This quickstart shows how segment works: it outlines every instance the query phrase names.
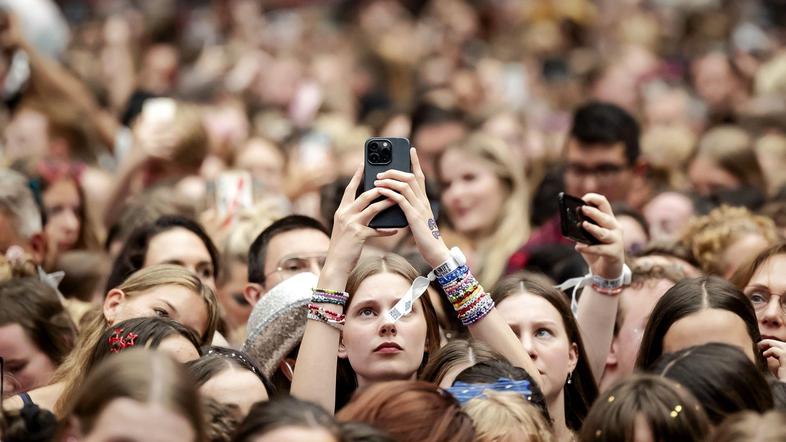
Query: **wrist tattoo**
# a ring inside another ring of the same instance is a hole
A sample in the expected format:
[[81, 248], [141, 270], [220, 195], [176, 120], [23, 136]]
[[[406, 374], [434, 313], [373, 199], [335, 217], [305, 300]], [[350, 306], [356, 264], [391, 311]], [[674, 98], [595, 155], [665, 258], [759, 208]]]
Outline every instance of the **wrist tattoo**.
[[440, 232], [434, 219], [430, 218], [427, 222], [428, 227], [431, 231], [432, 235], [435, 239], [439, 239], [441, 236]]

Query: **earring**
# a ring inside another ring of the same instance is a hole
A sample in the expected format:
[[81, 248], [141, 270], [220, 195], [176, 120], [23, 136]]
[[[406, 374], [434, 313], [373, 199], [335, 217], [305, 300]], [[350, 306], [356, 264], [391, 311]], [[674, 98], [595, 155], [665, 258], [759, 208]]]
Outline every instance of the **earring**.
[[570, 371], [567, 380], [567, 384], [572, 384], [572, 371]]

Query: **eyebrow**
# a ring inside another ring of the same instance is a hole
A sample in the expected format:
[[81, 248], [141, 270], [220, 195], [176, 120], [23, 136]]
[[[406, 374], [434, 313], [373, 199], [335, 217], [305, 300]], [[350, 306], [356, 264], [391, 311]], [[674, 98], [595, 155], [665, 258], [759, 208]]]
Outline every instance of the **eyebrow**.
[[162, 299], [161, 301], [169, 307], [173, 312], [178, 313], [178, 311], [172, 304], [167, 301]]

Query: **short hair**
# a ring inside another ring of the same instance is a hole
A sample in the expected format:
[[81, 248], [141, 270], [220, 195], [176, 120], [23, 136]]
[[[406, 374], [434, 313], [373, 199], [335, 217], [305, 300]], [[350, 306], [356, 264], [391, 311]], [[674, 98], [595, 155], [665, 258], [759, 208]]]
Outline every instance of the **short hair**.
[[426, 126], [450, 123], [464, 124], [465, 120], [464, 116], [460, 111], [435, 105], [427, 102], [423, 102], [418, 104], [412, 112], [411, 117], [411, 132], [413, 136], [422, 128]]
[[0, 326], [18, 324], [31, 341], [51, 360], [54, 366], [59, 366], [74, 347], [76, 340], [76, 328], [69, 315], [63, 306], [55, 290], [35, 278], [20, 278], [10, 280], [0, 283]]
[[28, 180], [20, 173], [7, 169], [2, 169], [0, 172], [0, 212], [11, 218], [11, 224], [17, 233], [24, 238], [28, 239], [37, 233], [41, 232], [43, 228], [43, 224], [42, 213], [28, 184]]
[[245, 418], [240, 424], [232, 438], [232, 442], [251, 442], [257, 437], [284, 427], [292, 426], [304, 428], [323, 429], [338, 441], [340, 434], [339, 424], [332, 415], [317, 405], [291, 396], [283, 396], [254, 404]]
[[710, 429], [708, 419], [698, 401], [686, 390], [673, 381], [660, 376], [645, 374], [638, 374], [627, 378], [613, 387], [595, 402], [579, 434], [579, 440], [583, 442], [595, 441], [624, 442], [631, 440], [635, 431], [637, 418], [641, 416], [646, 421], [656, 440], [670, 441], [703, 442]]
[[254, 283], [263, 284], [265, 279], [264, 266], [266, 258], [267, 248], [272, 239], [280, 234], [296, 230], [307, 229], [316, 230], [330, 236], [326, 228], [317, 220], [308, 216], [298, 215], [290, 215], [276, 221], [271, 224], [258, 235], [249, 248], [248, 259], [248, 282]]
[[159, 234], [177, 228], [183, 228], [196, 235], [202, 241], [210, 256], [216, 280], [219, 275], [220, 263], [219, 252], [209, 236], [200, 224], [189, 218], [178, 215], [164, 215], [151, 223], [140, 226], [132, 233], [113, 263], [111, 271], [106, 284], [106, 292], [120, 285], [133, 273], [143, 268], [150, 241]]
[[619, 143], [623, 143], [625, 150], [625, 156], [629, 165], [633, 165], [639, 157], [640, 151], [639, 141], [640, 131], [638, 124], [632, 115], [619, 106], [609, 103], [597, 101], [591, 101], [577, 108], [573, 115], [573, 120], [569, 136], [583, 144], [594, 145], [609, 145]]
[[661, 356], [649, 370], [654, 373], [673, 380], [690, 391], [703, 406], [711, 422], [716, 426], [728, 415], [745, 410], [764, 412], [773, 408], [774, 402], [771, 390], [763, 374], [738, 347], [721, 343], [711, 343], [688, 348]]

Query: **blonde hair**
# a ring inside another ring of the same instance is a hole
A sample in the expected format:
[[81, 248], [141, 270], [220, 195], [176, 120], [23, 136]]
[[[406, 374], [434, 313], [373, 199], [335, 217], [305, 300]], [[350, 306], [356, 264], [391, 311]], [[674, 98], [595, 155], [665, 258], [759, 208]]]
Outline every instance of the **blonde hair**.
[[[200, 337], [200, 344], [205, 345], [211, 342], [219, 320], [218, 305], [214, 292], [191, 272], [183, 267], [169, 264], [162, 264], [144, 268], [132, 274], [117, 289], [125, 294], [126, 299], [144, 295], [149, 291], [157, 287], [171, 285], [183, 287], [190, 290], [200, 297], [206, 303], [208, 322], [205, 333]], [[64, 382], [64, 389], [54, 408], [55, 413], [59, 414], [74, 395], [82, 378], [87, 374], [86, 369], [90, 357], [102, 334], [110, 325], [101, 311], [101, 306], [97, 306], [85, 315], [90, 318], [81, 328], [79, 337], [74, 349], [55, 373], [53, 382]]]
[[[105, 409], [116, 399], [127, 398], [144, 404], [157, 403], [182, 416], [188, 420], [195, 432], [195, 441], [205, 441], [204, 423], [196, 384], [183, 366], [164, 353], [141, 349], [132, 349], [107, 359], [97, 366], [87, 377], [74, 396], [74, 400], [68, 402], [65, 416], [77, 419], [81, 429], [85, 434], [89, 434]], [[69, 425], [69, 419], [63, 419], [64, 425]]]
[[766, 217], [754, 214], [742, 207], [732, 207], [724, 205], [713, 210], [707, 215], [692, 219], [681, 236], [681, 241], [686, 244], [703, 271], [708, 274], [723, 275], [724, 271], [723, 253], [727, 250], [729, 246], [743, 236], [750, 234], [759, 234], [768, 242], [775, 242], [778, 238], [777, 230], [772, 220]]
[[529, 215], [529, 199], [523, 166], [510, 151], [509, 147], [501, 140], [480, 132], [472, 133], [466, 140], [447, 148], [445, 152], [455, 149], [481, 159], [490, 166], [496, 175], [506, 186], [508, 194], [495, 220], [492, 233], [476, 242], [476, 252], [480, 263], [474, 273], [483, 286], [492, 286], [503, 273], [508, 259], [526, 240], [530, 232]]
[[556, 441], [554, 433], [538, 409], [519, 394], [511, 392], [503, 392], [491, 390], [486, 390], [482, 397], [472, 399], [465, 404], [464, 409], [474, 423], [476, 431], [476, 441], [481, 442], [521, 441], [534, 442], [549, 442]]
[[786, 414], [782, 411], [774, 410], [761, 414], [751, 411], [746, 411], [734, 414], [725, 420], [712, 434], [712, 440], [718, 442], [768, 441], [786, 440]]

